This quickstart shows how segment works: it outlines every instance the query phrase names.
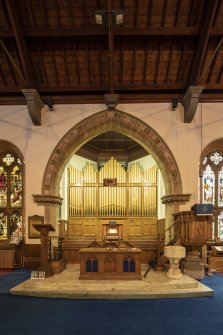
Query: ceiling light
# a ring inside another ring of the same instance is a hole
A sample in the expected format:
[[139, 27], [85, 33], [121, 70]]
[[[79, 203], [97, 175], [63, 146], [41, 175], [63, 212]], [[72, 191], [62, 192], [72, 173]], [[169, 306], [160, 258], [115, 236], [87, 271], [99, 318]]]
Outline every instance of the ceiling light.
[[[109, 12], [110, 11], [104, 10], [100, 11], [95, 12], [95, 20], [96, 24], [102, 25], [106, 27], [108, 26]], [[114, 25], [120, 24], [124, 23], [124, 12], [122, 11], [111, 11], [112, 23]]]

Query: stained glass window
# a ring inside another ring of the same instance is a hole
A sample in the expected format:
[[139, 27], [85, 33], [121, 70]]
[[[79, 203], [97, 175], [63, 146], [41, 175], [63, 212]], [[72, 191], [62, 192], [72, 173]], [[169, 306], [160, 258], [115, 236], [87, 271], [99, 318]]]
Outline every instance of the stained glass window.
[[214, 150], [210, 154], [203, 158], [202, 163], [202, 173], [203, 177], [201, 179], [201, 195], [202, 203], [210, 203], [214, 205], [215, 210], [214, 214], [215, 222], [213, 226], [213, 237], [219, 237], [223, 242], [223, 152], [219, 150]]
[[23, 171], [21, 161], [14, 153], [10, 152], [5, 152], [0, 154], [0, 240], [7, 240], [14, 244], [18, 244], [24, 237], [24, 229], [22, 216], [23, 198]]
[[210, 166], [211, 165], [207, 165], [206, 168], [203, 173], [203, 203], [212, 203], [214, 204], [215, 186], [215, 176], [214, 172]]
[[4, 210], [0, 210], [0, 239], [7, 239], [7, 216]]
[[22, 175], [20, 167], [16, 165], [13, 169], [10, 174], [10, 196], [11, 206], [13, 207], [17, 207], [17, 206], [21, 207], [22, 203]]
[[0, 207], [4, 207], [7, 206], [7, 174], [3, 166], [0, 166]]
[[220, 171], [218, 173], [218, 202], [219, 206], [223, 206], [223, 166]]

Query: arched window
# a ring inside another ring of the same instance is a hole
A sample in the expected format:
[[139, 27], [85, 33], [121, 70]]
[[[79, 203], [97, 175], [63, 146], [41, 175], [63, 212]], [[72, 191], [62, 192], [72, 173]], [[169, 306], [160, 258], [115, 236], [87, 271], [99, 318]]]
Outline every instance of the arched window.
[[23, 207], [23, 171], [22, 164], [19, 158], [16, 154], [7, 151], [7, 152], [0, 153], [0, 241], [6, 240], [14, 244], [18, 244], [24, 237], [23, 215], [22, 211]]
[[215, 150], [210, 153], [203, 159], [202, 166], [201, 191], [201, 202], [205, 204], [213, 204], [215, 209], [214, 218], [215, 216], [215, 223], [213, 229], [213, 237], [218, 237], [223, 241], [223, 151]]

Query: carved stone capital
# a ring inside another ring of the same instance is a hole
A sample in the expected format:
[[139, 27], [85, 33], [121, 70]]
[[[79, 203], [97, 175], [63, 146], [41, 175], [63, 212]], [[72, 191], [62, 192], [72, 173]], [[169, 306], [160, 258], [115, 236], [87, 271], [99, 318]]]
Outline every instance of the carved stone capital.
[[169, 205], [179, 205], [186, 204], [190, 199], [191, 194], [172, 194], [164, 196], [160, 199], [162, 200], [162, 204]]
[[40, 195], [32, 194], [34, 202], [41, 206], [58, 206], [62, 205], [63, 198], [59, 197], [61, 196], [49, 195]]

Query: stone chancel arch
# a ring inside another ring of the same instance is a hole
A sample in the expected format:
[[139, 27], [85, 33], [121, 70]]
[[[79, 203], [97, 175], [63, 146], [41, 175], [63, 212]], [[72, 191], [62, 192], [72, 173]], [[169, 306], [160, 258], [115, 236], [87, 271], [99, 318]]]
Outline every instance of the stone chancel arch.
[[169, 148], [161, 137], [147, 124], [133, 116], [121, 111], [111, 111], [105, 110], [91, 116], [82, 121], [76, 125], [69, 131], [65, 135], [58, 144], [54, 150], [50, 158], [46, 167], [42, 185], [42, 196], [50, 197], [51, 196], [58, 196], [60, 180], [65, 166], [74, 152], [78, 150], [81, 146], [92, 138], [102, 133], [112, 130], [126, 135], [132, 138], [145, 148], [153, 157], [155, 159], [164, 179], [166, 194], [182, 194], [182, 185], [179, 171], [174, 157]]
[[40, 205], [45, 206], [45, 222], [48, 223], [58, 222], [58, 208], [62, 203], [63, 199], [59, 196], [60, 182], [65, 168], [71, 157], [80, 147], [91, 139], [103, 133], [110, 131], [115, 131], [123, 134], [131, 138], [140, 144], [146, 150], [150, 153], [156, 162], [161, 172], [165, 186], [165, 196], [161, 199], [166, 208], [165, 219], [165, 225], [167, 229], [172, 223], [172, 213], [179, 211], [179, 205], [185, 204], [189, 200], [190, 194], [182, 194], [182, 185], [179, 170], [173, 155], [169, 148], [162, 138], [148, 125], [137, 118], [122, 111], [117, 110], [113, 111], [106, 110], [97, 113], [85, 119], [70, 129], [63, 137], [54, 150], [47, 164], [44, 175], [42, 186], [42, 195], [33, 195], [34, 201]]

